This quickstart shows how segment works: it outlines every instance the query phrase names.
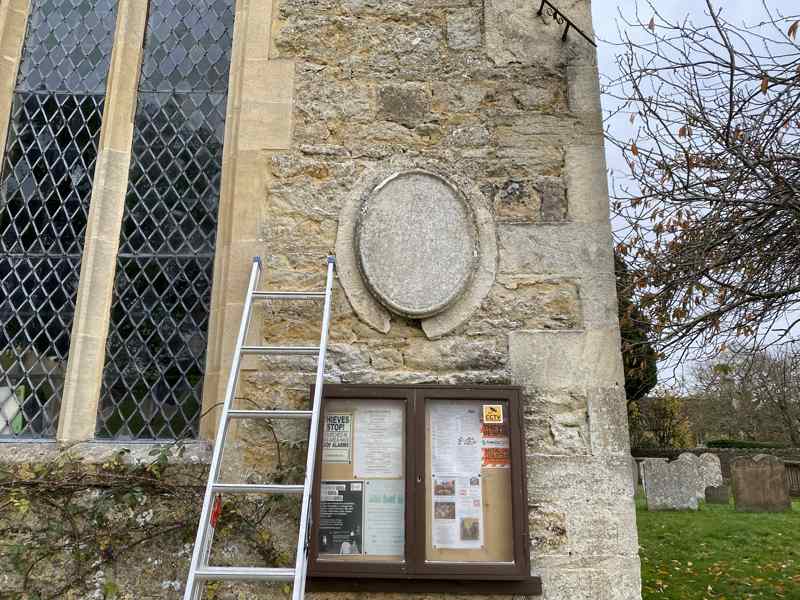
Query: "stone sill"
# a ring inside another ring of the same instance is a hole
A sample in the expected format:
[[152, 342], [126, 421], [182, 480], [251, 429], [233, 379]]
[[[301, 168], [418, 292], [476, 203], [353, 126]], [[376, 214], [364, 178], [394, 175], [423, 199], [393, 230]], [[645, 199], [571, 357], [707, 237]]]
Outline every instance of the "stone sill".
[[[95, 441], [65, 444], [54, 441], [37, 441], [24, 442], [16, 441], [0, 442], [0, 464], [33, 464], [49, 462], [68, 452], [88, 465], [102, 464], [113, 458], [121, 450], [126, 449], [130, 451], [123, 456], [123, 464], [135, 465], [151, 462], [154, 457], [149, 453], [154, 449], [173, 445], [171, 443], [120, 441]], [[208, 465], [211, 460], [211, 445], [208, 441], [193, 440], [183, 444], [184, 451], [182, 456], [177, 456], [177, 450], [171, 451], [169, 463], [177, 465]]]

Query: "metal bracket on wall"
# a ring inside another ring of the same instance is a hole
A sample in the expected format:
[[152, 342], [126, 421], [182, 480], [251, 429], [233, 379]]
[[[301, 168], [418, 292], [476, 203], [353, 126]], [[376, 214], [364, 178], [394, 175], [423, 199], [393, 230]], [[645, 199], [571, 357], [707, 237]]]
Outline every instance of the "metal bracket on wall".
[[566, 41], [570, 29], [574, 29], [576, 31], [587, 41], [593, 46], [597, 47], [595, 42], [562, 13], [552, 4], [547, 0], [542, 0], [537, 16], [541, 16], [544, 14], [553, 18], [556, 23], [560, 25], [566, 25], [562, 37], [562, 41]]

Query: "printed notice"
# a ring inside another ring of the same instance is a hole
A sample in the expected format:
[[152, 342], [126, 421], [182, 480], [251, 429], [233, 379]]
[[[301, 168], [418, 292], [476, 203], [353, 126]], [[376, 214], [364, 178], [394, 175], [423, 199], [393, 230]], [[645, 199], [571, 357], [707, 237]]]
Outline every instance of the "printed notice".
[[481, 426], [481, 436], [482, 468], [510, 468], [510, 446], [507, 425], [506, 423], [483, 423]]
[[323, 463], [342, 463], [349, 464], [352, 460], [352, 425], [353, 415], [348, 413], [330, 413], [325, 415], [325, 424], [323, 438], [323, 442], [322, 459]]
[[483, 547], [483, 517], [481, 483], [480, 476], [476, 474], [470, 477], [433, 476], [432, 513], [432, 544], [435, 549], [477, 549]]
[[365, 482], [365, 514], [364, 553], [373, 556], [403, 556], [405, 549], [404, 543], [405, 525], [404, 503], [405, 491], [405, 483], [403, 479], [395, 480], [369, 480]]
[[355, 414], [354, 477], [361, 479], [385, 478], [394, 479], [403, 477], [404, 406], [399, 403], [386, 404], [358, 409]]
[[319, 540], [320, 555], [362, 555], [363, 507], [363, 482], [347, 481], [321, 481]]
[[463, 406], [456, 402], [451, 403], [437, 403], [430, 408], [431, 447], [432, 451], [431, 466], [433, 475], [444, 475], [465, 476], [480, 472], [481, 463], [481, 417], [478, 407]]

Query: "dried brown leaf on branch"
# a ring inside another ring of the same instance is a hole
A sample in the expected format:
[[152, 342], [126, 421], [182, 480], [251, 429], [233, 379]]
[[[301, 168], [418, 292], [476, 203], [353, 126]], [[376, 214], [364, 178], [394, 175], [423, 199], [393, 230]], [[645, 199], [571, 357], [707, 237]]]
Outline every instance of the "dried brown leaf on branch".
[[[743, 335], [755, 346], [800, 339], [800, 152], [800, 55], [793, 41], [800, 30], [800, 16], [774, 15], [765, 6], [755, 25], [741, 24], [720, 3], [709, 0], [688, 19], [671, 21], [651, 3], [646, 4], [660, 24], [653, 33], [633, 38], [630, 33], [650, 29], [649, 22], [623, 21], [617, 63], [620, 76], [605, 83], [607, 104], [617, 102], [620, 109], [609, 119], [607, 141], [628, 162], [631, 171], [618, 170], [613, 177], [613, 204], [618, 240], [642, 308], [661, 333], [659, 351], [677, 355], [715, 355], [723, 344], [740, 343]], [[635, 143], [631, 143], [630, 123], [614, 115], [637, 113]], [[786, 19], [793, 23], [786, 37]], [[755, 94], [752, 81], [760, 82]]]

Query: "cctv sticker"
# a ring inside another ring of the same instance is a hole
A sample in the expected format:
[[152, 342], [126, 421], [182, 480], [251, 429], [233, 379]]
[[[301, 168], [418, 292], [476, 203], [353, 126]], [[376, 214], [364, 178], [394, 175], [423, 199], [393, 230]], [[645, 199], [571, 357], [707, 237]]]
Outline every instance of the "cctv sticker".
[[503, 405], [483, 405], [483, 423], [503, 423]]

